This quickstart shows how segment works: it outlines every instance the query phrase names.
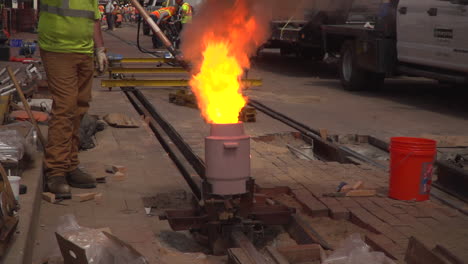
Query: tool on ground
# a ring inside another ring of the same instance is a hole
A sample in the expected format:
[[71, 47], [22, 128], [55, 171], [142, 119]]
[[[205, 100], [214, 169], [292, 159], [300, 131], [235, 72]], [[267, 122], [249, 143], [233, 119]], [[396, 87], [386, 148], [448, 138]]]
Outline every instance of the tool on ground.
[[323, 196], [330, 197], [364, 197], [375, 196], [376, 194], [376, 190], [372, 189], [363, 189], [364, 185], [363, 181], [357, 181], [355, 184], [351, 185], [345, 182], [341, 182], [337, 187], [337, 191], [333, 193], [327, 193], [323, 194]]
[[7, 70], [10, 77], [23, 104], [23, 106], [29, 117], [37, 132], [37, 134], [42, 145], [43, 149], [45, 149], [46, 143], [46, 141], [34, 117], [32, 113], [28, 103], [21, 88], [19, 83], [16, 78], [10, 66], [7, 66]]
[[[1, 80], [0, 81], [0, 85], [4, 84], [10, 81], [11, 77], [9, 76], [8, 75], [5, 79]], [[16, 69], [13, 73], [14, 77], [20, 70], [20, 68]], [[7, 68], [4, 69], [7, 70]]]

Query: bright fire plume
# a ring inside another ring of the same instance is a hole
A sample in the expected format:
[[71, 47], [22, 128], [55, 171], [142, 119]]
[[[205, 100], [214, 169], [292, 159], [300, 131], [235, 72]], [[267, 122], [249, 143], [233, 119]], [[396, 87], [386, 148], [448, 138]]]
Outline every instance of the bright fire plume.
[[235, 57], [229, 54], [229, 47], [227, 43], [223, 42], [213, 42], [208, 44], [203, 54], [204, 59], [201, 66], [200, 72], [191, 79], [190, 84], [197, 97], [198, 104], [206, 121], [210, 123], [220, 123], [224, 124], [231, 123], [237, 123], [239, 113], [246, 103], [246, 101], [242, 95], [240, 84], [240, 77], [243, 72], [242, 68], [239, 64]]
[[248, 100], [242, 94], [242, 88], [241, 78], [245, 69], [250, 68], [249, 56], [253, 54], [260, 45], [266, 40], [268, 23], [264, 23], [260, 15], [256, 15], [254, 8], [258, 2], [251, 0], [205, 0], [203, 6], [199, 8], [200, 12], [194, 19], [192, 24], [184, 30], [182, 50], [186, 59], [192, 62], [194, 66], [194, 73], [190, 81], [190, 85], [197, 98], [197, 103], [203, 117], [208, 123], [238, 123], [239, 113]]

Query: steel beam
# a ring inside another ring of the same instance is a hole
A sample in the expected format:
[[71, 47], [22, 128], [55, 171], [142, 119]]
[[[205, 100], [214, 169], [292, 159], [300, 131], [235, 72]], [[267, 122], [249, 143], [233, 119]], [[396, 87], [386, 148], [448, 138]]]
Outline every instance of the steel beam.
[[177, 60], [173, 58], [124, 58], [120, 59], [111, 59], [110, 62], [113, 63], [173, 63], [177, 62]]
[[184, 68], [178, 67], [168, 67], [148, 68], [128, 68], [118, 67], [116, 68], [110, 68], [109, 70], [111, 74], [122, 74], [139, 73], [144, 74], [163, 73], [187, 73], [187, 72]]
[[[189, 86], [189, 80], [185, 79], [173, 80], [175, 79], [170, 79], [138, 80], [130, 80], [123, 79], [119, 80], [101, 80], [101, 87], [185, 87]], [[247, 79], [242, 81], [243, 85], [246, 87], [262, 86], [262, 80], [256, 79]]]

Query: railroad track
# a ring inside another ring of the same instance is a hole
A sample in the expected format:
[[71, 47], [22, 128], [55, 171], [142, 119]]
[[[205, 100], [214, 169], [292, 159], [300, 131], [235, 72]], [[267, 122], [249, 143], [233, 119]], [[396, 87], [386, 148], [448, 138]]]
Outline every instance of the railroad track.
[[[193, 192], [197, 197], [201, 193], [191, 177], [186, 166], [191, 167], [202, 179], [204, 176], [204, 163], [192, 150], [189, 145], [184, 142], [182, 138], [177, 132], [156, 110], [140, 91], [134, 87], [121, 87], [138, 112], [146, 116], [150, 116], [154, 121], [149, 124], [151, 128], [175, 163], [188, 183]], [[382, 170], [388, 171], [388, 166], [341, 145], [336, 143], [330, 138], [322, 138], [319, 131], [295, 120], [263, 104], [257, 100], [250, 99], [248, 104], [263, 113], [285, 124], [301, 133], [302, 139], [313, 146], [315, 156], [324, 161], [334, 161], [342, 163], [349, 163], [358, 164], [365, 163]], [[439, 170], [439, 176], [443, 175], [443, 181], [436, 182], [432, 185], [437, 189], [433, 189], [432, 196], [446, 204], [468, 214], [468, 210], [465, 209], [465, 205], [468, 201], [468, 194], [465, 187], [468, 180], [468, 173], [444, 161], [437, 161], [436, 164]], [[388, 143], [373, 137], [369, 135], [369, 144], [388, 153]], [[178, 155], [172, 150], [170, 150], [168, 144], [161, 141], [160, 137], [162, 132], [166, 133], [168, 138], [177, 146]], [[111, 32], [107, 33], [133, 47], [137, 47], [136, 43], [122, 38]], [[186, 161], [185, 168], [179, 157], [184, 157]], [[150, 53], [147, 49], [143, 51]]]

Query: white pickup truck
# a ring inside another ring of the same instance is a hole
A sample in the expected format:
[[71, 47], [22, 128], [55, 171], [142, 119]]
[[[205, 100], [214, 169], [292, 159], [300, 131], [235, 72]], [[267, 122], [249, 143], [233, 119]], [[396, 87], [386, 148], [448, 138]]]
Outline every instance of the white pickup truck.
[[[342, 85], [348, 90], [354, 90], [375, 89], [383, 83], [385, 77], [401, 75], [417, 76], [435, 79], [445, 83], [468, 84], [468, 0], [384, 0], [378, 1], [378, 8], [368, 11], [366, 16], [360, 9], [360, 16], [355, 16], [352, 9], [346, 23], [339, 25], [322, 25], [322, 31], [324, 42], [324, 50], [327, 54], [339, 57], [339, 72]], [[355, 0], [356, 4], [361, 0]]]

